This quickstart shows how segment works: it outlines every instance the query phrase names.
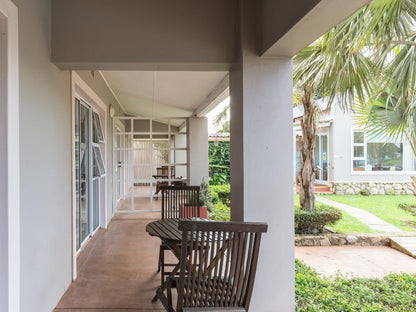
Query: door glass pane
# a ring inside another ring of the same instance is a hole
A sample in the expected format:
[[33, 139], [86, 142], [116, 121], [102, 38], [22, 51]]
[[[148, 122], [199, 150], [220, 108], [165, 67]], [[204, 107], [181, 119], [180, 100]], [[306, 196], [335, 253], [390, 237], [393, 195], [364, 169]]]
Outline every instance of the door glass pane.
[[93, 230], [95, 230], [98, 228], [99, 224], [99, 215], [100, 195], [100, 183], [98, 178], [93, 180]]
[[324, 181], [328, 181], [328, 161], [327, 157], [328, 157], [327, 137], [328, 136], [325, 135], [321, 136], [321, 159], [322, 165], [321, 163], [322, 173], [322, 180]]
[[78, 186], [77, 198], [79, 203], [77, 206], [77, 233], [78, 237], [77, 242], [77, 247], [79, 248], [82, 242], [87, 238], [90, 233], [89, 228], [89, 178], [90, 174], [89, 169], [90, 160], [89, 149], [90, 143], [89, 139], [90, 135], [89, 131], [90, 127], [90, 110], [86, 107], [80, 104], [79, 103], [78, 120], [75, 125], [78, 125], [78, 136], [78, 145], [76, 141], [77, 155], [78, 155], [76, 161], [79, 167], [77, 176]]
[[[319, 136], [317, 136], [316, 139], [315, 159], [315, 168], [319, 166], [320, 166], [320, 161], [319, 157], [320, 153], [320, 143]], [[317, 170], [315, 172], [315, 179], [319, 180], [320, 178], [320, 172], [321, 171]]]

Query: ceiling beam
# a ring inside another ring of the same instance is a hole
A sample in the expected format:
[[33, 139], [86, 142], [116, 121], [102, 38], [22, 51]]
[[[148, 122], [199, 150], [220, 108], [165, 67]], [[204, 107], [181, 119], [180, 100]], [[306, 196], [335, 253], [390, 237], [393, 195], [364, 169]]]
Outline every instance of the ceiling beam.
[[343, 21], [369, 2], [369, 0], [322, 0], [314, 7], [297, 23], [268, 49], [263, 52], [262, 57], [272, 57], [293, 56], [329, 30]]
[[193, 115], [197, 117], [203, 117], [229, 96], [229, 74], [227, 74], [199, 105], [194, 111]]

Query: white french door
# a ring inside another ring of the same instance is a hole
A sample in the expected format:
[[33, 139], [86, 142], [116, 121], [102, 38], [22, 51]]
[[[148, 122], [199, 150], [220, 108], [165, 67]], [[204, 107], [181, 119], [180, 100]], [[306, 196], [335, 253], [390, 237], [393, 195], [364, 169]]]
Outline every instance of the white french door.
[[99, 226], [100, 213], [101, 185], [101, 179], [105, 174], [105, 168], [101, 151], [101, 146], [104, 142], [104, 135], [102, 129], [101, 120], [98, 113], [93, 110], [90, 105], [80, 99], [76, 98], [75, 103], [75, 161], [76, 181], [75, 185], [76, 191], [76, 249], [79, 250], [85, 242]]
[[316, 139], [315, 162], [315, 167], [320, 169], [316, 171], [315, 182], [319, 184], [329, 185], [328, 178], [329, 173], [328, 160], [328, 134], [319, 134]]

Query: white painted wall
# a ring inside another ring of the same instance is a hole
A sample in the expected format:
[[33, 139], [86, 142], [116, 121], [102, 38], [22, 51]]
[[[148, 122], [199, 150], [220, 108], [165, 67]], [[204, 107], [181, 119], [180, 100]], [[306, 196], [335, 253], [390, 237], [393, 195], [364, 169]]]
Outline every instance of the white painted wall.
[[0, 0], [0, 277], [0, 311], [11, 312], [20, 311], [20, 211], [19, 158], [19, 118], [18, 43], [18, 14], [17, 9], [10, 0]]
[[21, 212], [21, 311], [42, 312], [49, 311], [53, 309], [71, 281], [71, 135], [71, 107], [70, 76], [69, 72], [61, 71], [50, 63], [49, 54], [50, 0], [14, 0], [19, 10], [19, 37], [20, 85], [20, 120]]
[[190, 185], [200, 185], [203, 179], [208, 182], [208, 119], [205, 117], [190, 117], [189, 120], [188, 140], [189, 144], [189, 171], [188, 173], [189, 177]]
[[[388, 171], [376, 172], [353, 172], [352, 167], [352, 130], [354, 127], [354, 122], [350, 113], [344, 113], [335, 105], [333, 105], [332, 113], [334, 118], [331, 128], [332, 129], [331, 133], [332, 137], [330, 141], [333, 146], [333, 161], [330, 161], [333, 174], [333, 181], [338, 182], [347, 182], [356, 181], [371, 182], [369, 181], [392, 182], [411, 182], [410, 175], [416, 175], [416, 171], [396, 171], [392, 172]], [[408, 154], [403, 160], [405, 164], [413, 161], [405, 158], [411, 154], [409, 143], [404, 143], [404, 152]]]

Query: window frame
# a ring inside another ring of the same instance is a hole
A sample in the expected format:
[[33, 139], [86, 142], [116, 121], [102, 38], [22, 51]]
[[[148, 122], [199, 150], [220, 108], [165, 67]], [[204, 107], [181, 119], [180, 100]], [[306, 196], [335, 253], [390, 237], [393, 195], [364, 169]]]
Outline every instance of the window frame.
[[[416, 168], [413, 170], [389, 171], [380, 170], [378, 171], [367, 171], [366, 169], [368, 164], [367, 155], [367, 146], [368, 140], [365, 131], [358, 128], [352, 127], [351, 132], [351, 159], [350, 163], [351, 167], [351, 175], [410, 175], [408, 174], [414, 175], [416, 172]], [[364, 160], [365, 166], [363, 171], [354, 171], [354, 160]], [[354, 157], [354, 146], [364, 146], [364, 157]], [[364, 136], [364, 143], [354, 143], [354, 132], [363, 132]], [[404, 141], [401, 141], [400, 144], [408, 144]], [[390, 142], [393, 143], [395, 142]]]

